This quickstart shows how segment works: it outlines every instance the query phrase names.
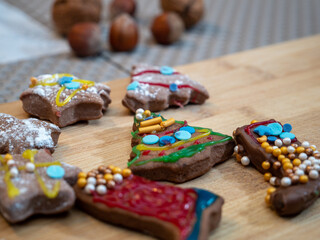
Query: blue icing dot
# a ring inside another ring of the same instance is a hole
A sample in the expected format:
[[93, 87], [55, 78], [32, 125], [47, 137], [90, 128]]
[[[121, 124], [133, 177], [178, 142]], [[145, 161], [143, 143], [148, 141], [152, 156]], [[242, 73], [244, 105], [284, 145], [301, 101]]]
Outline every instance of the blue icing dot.
[[142, 140], [144, 144], [151, 145], [157, 143], [159, 141], [159, 137], [155, 135], [148, 135], [144, 137], [143, 138]]
[[267, 140], [270, 142], [275, 142], [273, 141], [277, 140], [277, 137], [273, 136], [268, 136]]
[[174, 137], [170, 136], [164, 136], [162, 137], [161, 137], [159, 141], [160, 145], [164, 145], [176, 143], [174, 142], [176, 141]]
[[296, 136], [292, 133], [288, 132], [284, 132], [280, 134], [280, 138], [282, 139], [287, 138], [294, 139], [295, 137]]
[[59, 80], [59, 84], [62, 85], [67, 83], [71, 83], [73, 79], [73, 77], [65, 76], [61, 77]]
[[139, 86], [139, 82], [135, 81], [134, 81], [127, 86], [127, 90], [134, 90]]
[[178, 131], [175, 133], [175, 137], [179, 140], [187, 140], [191, 138], [191, 134], [187, 131], [186, 131], [180, 130], [182, 131]]
[[48, 176], [51, 178], [58, 179], [60, 179], [64, 177], [65, 173], [65, 171], [61, 166], [57, 165], [51, 165], [53, 166], [49, 166], [46, 171]]
[[260, 136], [266, 135], [267, 136], [271, 134], [271, 128], [268, 127], [263, 125], [261, 125], [257, 127], [254, 129], [254, 132], [258, 134]]
[[282, 127], [281, 124], [277, 123], [270, 123], [272, 124], [268, 124], [267, 127], [269, 127], [271, 129], [271, 133], [269, 134], [274, 135], [276, 135], [274, 136], [280, 135], [282, 131]]
[[283, 128], [284, 132], [290, 132], [292, 130], [292, 126], [289, 124], [287, 123], [283, 125]]
[[160, 69], [161, 74], [166, 75], [172, 75], [174, 73], [174, 69], [168, 66], [162, 66]]
[[64, 84], [67, 89], [76, 89], [80, 88], [80, 83], [78, 82], [69, 82], [71, 83], [66, 83]]
[[149, 120], [154, 118], [151, 116], [144, 119], [145, 120]]
[[178, 85], [174, 83], [172, 83], [172, 85], [171, 83], [169, 87], [170, 91], [175, 92], [178, 90]]
[[195, 133], [195, 129], [193, 127], [189, 126], [184, 126], [186, 127], [182, 127], [178, 130], [182, 131], [181, 130], [189, 132], [191, 134]]

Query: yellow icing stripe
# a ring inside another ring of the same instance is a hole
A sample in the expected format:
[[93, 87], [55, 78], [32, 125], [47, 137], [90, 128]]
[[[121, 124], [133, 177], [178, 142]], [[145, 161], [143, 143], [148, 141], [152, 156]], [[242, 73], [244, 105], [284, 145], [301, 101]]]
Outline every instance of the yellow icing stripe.
[[140, 150], [140, 151], [144, 150], [159, 151], [168, 150], [182, 145], [186, 143], [194, 141], [207, 136], [210, 135], [211, 131], [207, 129], [199, 129], [201, 130], [197, 130], [197, 132], [203, 133], [195, 137], [191, 138], [187, 140], [185, 140], [179, 141], [171, 145], [160, 147], [150, 147], [144, 144], [141, 144], [137, 145], [136, 149]]
[[[58, 165], [61, 166], [61, 162], [57, 161], [53, 162], [49, 162], [41, 163], [37, 163], [36, 162], [35, 167], [46, 167], [54, 165]], [[18, 167], [18, 170], [25, 170], [26, 168], [26, 166], [22, 166]], [[1, 171], [1, 167], [0, 169]]]
[[19, 195], [19, 189], [15, 187], [11, 180], [11, 177], [10, 172], [8, 167], [4, 161], [3, 157], [0, 154], [0, 160], [1, 162], [4, 166], [0, 168], [1, 171], [5, 171], [4, 180], [6, 184], [7, 188], [7, 191], [9, 198], [13, 198]]
[[75, 94], [81, 90], [82, 89], [77, 89], [73, 92], [62, 102], [60, 102], [60, 96], [62, 92], [65, 88], [65, 86], [62, 86], [59, 90], [56, 97], [56, 102], [57, 106], [61, 107], [62, 106], [63, 106], [69, 102]]
[[38, 85], [47, 86], [53, 86], [58, 84], [57, 80], [56, 82], [52, 82], [48, 83], [48, 81], [51, 81], [56, 78], [60, 78], [65, 76], [70, 77], [74, 76], [71, 74], [65, 73], [61, 73], [59, 74], [53, 74], [52, 76], [45, 79], [44, 79], [36, 84], [37, 85], [32, 86], [29, 87], [33, 87]]
[[41, 188], [45, 195], [49, 198], [53, 198], [57, 197], [58, 194], [60, 189], [60, 181], [55, 182], [54, 186], [52, 190], [49, 190], [46, 186], [46, 185], [41, 177], [37, 171], [36, 169], [34, 172], [34, 173], [36, 176], [36, 178]]

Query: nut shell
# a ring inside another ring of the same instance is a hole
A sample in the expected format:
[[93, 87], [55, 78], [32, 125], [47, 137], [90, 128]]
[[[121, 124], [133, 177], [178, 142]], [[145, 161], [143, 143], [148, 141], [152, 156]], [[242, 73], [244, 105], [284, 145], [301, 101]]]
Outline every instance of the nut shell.
[[126, 13], [132, 16], [134, 16], [136, 9], [136, 1], [134, 0], [113, 0], [110, 4], [110, 15], [111, 19], [113, 19], [118, 16], [122, 14], [122, 13]]
[[171, 11], [175, 12], [180, 15], [185, 24], [186, 28], [190, 28], [200, 21], [202, 18], [204, 14], [204, 4], [203, 0], [161, 0], [161, 5], [163, 10], [166, 11]]
[[69, 30], [77, 23], [84, 22], [99, 22], [100, 20], [102, 8], [102, 4], [101, 0], [55, 0], [52, 6], [52, 18], [56, 28], [58, 32], [64, 35], [68, 34]]
[[135, 22], [131, 16], [127, 14], [121, 14], [112, 22], [109, 34], [109, 41], [111, 46], [113, 50], [118, 51], [129, 51], [133, 50], [136, 46], [138, 42], [139, 34], [138, 28]]
[[179, 40], [184, 31], [184, 26], [183, 22], [179, 16], [176, 13], [172, 12], [165, 12], [155, 18], [153, 22], [151, 27], [151, 31], [152, 33], [154, 38], [158, 43], [166, 45], [170, 44]]
[[75, 25], [74, 25], [69, 32], [68, 37], [68, 41], [70, 46], [74, 52], [77, 56], [84, 57], [91, 56], [99, 54], [102, 50], [102, 46], [101, 33], [99, 25], [95, 23], [79, 23]]

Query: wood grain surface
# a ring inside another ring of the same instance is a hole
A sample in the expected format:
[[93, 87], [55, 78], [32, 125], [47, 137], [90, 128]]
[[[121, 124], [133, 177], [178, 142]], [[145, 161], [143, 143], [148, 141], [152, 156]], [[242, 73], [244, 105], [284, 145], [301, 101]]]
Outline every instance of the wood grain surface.
[[[211, 128], [215, 131], [231, 135], [235, 128], [249, 123], [252, 119], [263, 120], [274, 118], [284, 123], [292, 123], [293, 131], [300, 140], [306, 140], [320, 147], [320, 35], [312, 37], [262, 48], [179, 67], [177, 69], [205, 85], [210, 93], [210, 99], [202, 106], [190, 105], [180, 109], [171, 109], [161, 113], [166, 117], [173, 117], [178, 120], [188, 120], [189, 124]], [[222, 220], [218, 229], [213, 232], [210, 239], [315, 239], [319, 237], [320, 230], [320, 200], [295, 218], [281, 218], [265, 206], [264, 199], [269, 184], [263, 181], [263, 176], [251, 167], [243, 167], [231, 158], [230, 160], [213, 168], [207, 174], [179, 186], [182, 187], [199, 187], [210, 190], [224, 197], [225, 201]], [[131, 151], [130, 143], [133, 115], [120, 104], [130, 79], [121, 79], [107, 83], [111, 88], [112, 103], [102, 119], [93, 121], [79, 123], [62, 129], [62, 133], [54, 157], [59, 160], [76, 165], [87, 171], [101, 164], [111, 164], [125, 167]], [[16, 225], [10, 225], [0, 216], [0, 239], [31, 239], [35, 240], [56, 239], [78, 240], [83, 239], [124, 239], [128, 240], [141, 239], [153, 239], [146, 235], [101, 222], [75, 208], [67, 213], [50, 217], [34, 217], [23, 223]], [[29, 117], [22, 109], [20, 101], [0, 105], [0, 112], [8, 113], [20, 118]]]

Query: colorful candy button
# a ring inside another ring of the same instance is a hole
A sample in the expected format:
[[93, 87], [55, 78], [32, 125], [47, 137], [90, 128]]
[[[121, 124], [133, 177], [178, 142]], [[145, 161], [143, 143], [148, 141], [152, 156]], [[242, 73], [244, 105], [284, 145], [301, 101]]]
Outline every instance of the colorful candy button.
[[191, 138], [191, 134], [187, 131], [181, 130], [175, 133], [175, 137], [179, 140], [187, 140]]
[[178, 130], [182, 131], [181, 130], [189, 132], [191, 134], [195, 133], [195, 129], [193, 127], [189, 126], [184, 126], [186, 127], [182, 127]]
[[170, 84], [169, 88], [171, 92], [176, 92], [178, 89], [178, 85], [174, 83]]
[[292, 128], [291, 124], [286, 123], [286, 124], [283, 125], [283, 131], [286, 132], [291, 132]]
[[66, 83], [64, 84], [67, 89], [76, 89], [80, 88], [80, 83], [78, 82], [69, 82], [71, 83]]
[[296, 136], [292, 133], [288, 132], [284, 132], [280, 134], [280, 138], [282, 139], [287, 138], [294, 139], [295, 137]]
[[142, 140], [144, 144], [151, 145], [157, 143], [159, 141], [159, 137], [155, 135], [148, 135], [144, 137], [143, 138]]
[[73, 77], [64, 76], [59, 79], [59, 84], [62, 85], [67, 83], [71, 83], [73, 79]]
[[268, 124], [267, 127], [269, 127], [271, 129], [271, 133], [269, 134], [277, 136], [281, 134], [282, 132], [282, 128], [281, 124], [277, 123], [270, 123], [272, 124]]
[[145, 120], [149, 120], [154, 118], [151, 116], [144, 119]]
[[166, 75], [172, 75], [174, 73], [174, 69], [168, 66], [162, 66], [160, 69], [161, 74]]
[[138, 85], [139, 87], [139, 82], [135, 81], [134, 81], [127, 86], [127, 90], [133, 90], [137, 89]]
[[161, 137], [159, 141], [160, 145], [163, 145], [172, 144], [176, 142], [175, 138], [171, 136], [164, 136], [162, 137]]
[[270, 142], [275, 142], [273, 141], [277, 140], [277, 137], [273, 136], [268, 136], [267, 140]]
[[271, 129], [269, 127], [262, 125], [259, 126], [254, 129], [254, 133], [256, 133], [260, 136], [267, 135], [265, 136], [271, 135]]
[[65, 171], [61, 166], [57, 165], [53, 165], [48, 167], [46, 173], [47, 171], [47, 174], [50, 178], [59, 179], [63, 178], [65, 174]]

